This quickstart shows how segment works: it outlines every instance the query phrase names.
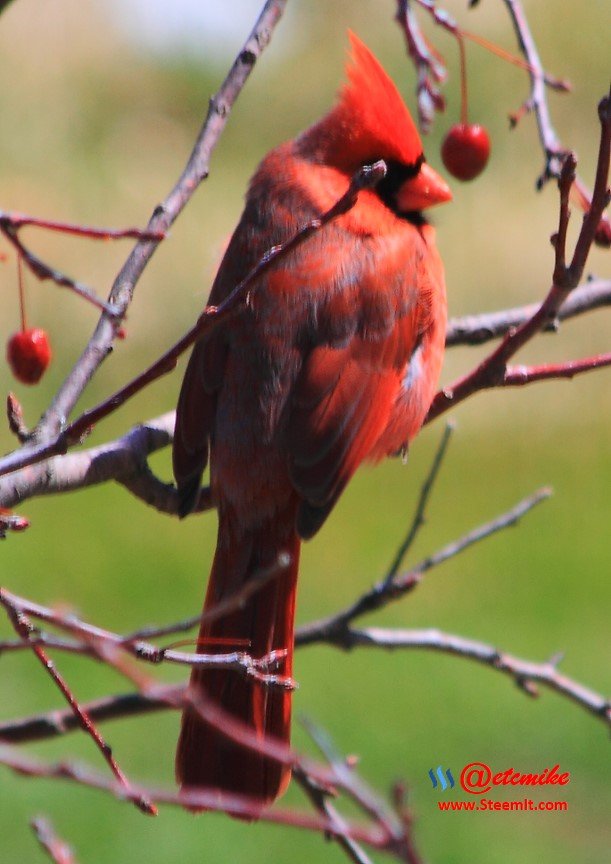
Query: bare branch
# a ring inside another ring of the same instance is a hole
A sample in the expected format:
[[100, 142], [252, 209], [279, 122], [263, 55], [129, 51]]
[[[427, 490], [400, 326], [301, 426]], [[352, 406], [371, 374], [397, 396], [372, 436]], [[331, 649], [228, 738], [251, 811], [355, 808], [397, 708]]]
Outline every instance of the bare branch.
[[445, 109], [445, 100], [438, 85], [444, 82], [447, 76], [447, 71], [442, 61], [431, 49], [422, 32], [409, 0], [398, 0], [395, 19], [403, 31], [408, 53], [413, 62], [417, 72], [417, 98], [419, 122], [424, 133], [428, 132], [434, 120], [435, 113]]
[[[245, 84], [258, 58], [268, 43], [286, 5], [286, 0], [267, 0], [249, 37], [234, 62], [217, 95], [211, 99], [208, 113], [185, 169], [175, 186], [164, 201], [156, 207], [146, 229], [149, 235], [164, 235], [180, 214], [201, 182], [208, 176], [210, 156], [224, 128], [233, 105]], [[36, 429], [36, 442], [46, 442], [57, 436], [87, 384], [109, 352], [117, 330], [119, 320], [125, 313], [130, 303], [137, 283], [160, 241], [151, 239], [138, 241], [115, 280], [108, 299], [117, 313], [115, 320], [103, 313], [87, 346], [55, 397]]]
[[[114, 757], [111, 749], [97, 728], [95, 724], [80, 705], [63, 676], [59, 672], [54, 663], [41, 645], [33, 640], [31, 644], [32, 651], [54, 682], [69, 705], [81, 727], [90, 737], [102, 755], [116, 779], [127, 792], [130, 788], [130, 783]], [[31, 623], [21, 603], [15, 601], [5, 592], [0, 589], [0, 601], [6, 610], [10, 621], [16, 632], [24, 641], [29, 642], [31, 636], [35, 634], [35, 629]], [[139, 797], [133, 801], [141, 811], [150, 815], [157, 815], [157, 810], [146, 797]]]
[[[510, 330], [520, 326], [530, 319], [537, 311], [541, 304], [531, 304], [498, 311], [449, 319], [446, 336], [446, 347], [461, 345], [479, 345], [505, 334]], [[558, 311], [557, 316], [543, 328], [543, 332], [557, 332], [558, 323], [581, 315], [598, 308], [611, 307], [611, 280], [597, 279], [585, 283], [574, 289]]]
[[[449, 654], [485, 665], [510, 677], [530, 696], [537, 696], [536, 684], [541, 686], [569, 699], [607, 724], [611, 726], [611, 700], [578, 682], [558, 672], [558, 656], [541, 664], [518, 657], [488, 644], [432, 628], [424, 629], [394, 629], [370, 627], [365, 628], [350, 628], [345, 631], [345, 645], [335, 638], [330, 644], [346, 649], [363, 648], [377, 648], [389, 650], [421, 650]], [[185, 685], [160, 686], [143, 693], [132, 693], [110, 696], [83, 704], [83, 708], [91, 718], [98, 722], [135, 716], [179, 707], [186, 691]], [[0, 741], [17, 744], [41, 740], [64, 735], [81, 727], [71, 711], [67, 709], [39, 714], [20, 719], [5, 721], [0, 725]]]
[[[28, 469], [0, 478], [0, 503], [8, 508], [30, 497], [71, 491], [115, 479], [127, 483], [136, 475], [141, 475], [149, 455], [166, 446], [171, 442], [174, 424], [174, 411], [133, 428], [116, 441], [80, 452], [47, 460], [44, 465], [44, 470]], [[171, 495], [165, 509], [171, 511]]]
[[[15, 650], [21, 644], [29, 646], [51, 674], [44, 649], [47, 646], [91, 656], [109, 663], [118, 652], [124, 652], [138, 659], [156, 665], [164, 662], [172, 664], [231, 670], [253, 678], [263, 684], [284, 689], [294, 689], [294, 683], [291, 678], [270, 673], [284, 660], [286, 652], [277, 650], [258, 658], [253, 658], [244, 651], [234, 651], [223, 654], [189, 653], [156, 646], [143, 640], [126, 637], [100, 627], [83, 622], [73, 615], [64, 615], [0, 588], [0, 602], [5, 608], [22, 642], [4, 647]], [[220, 611], [212, 610], [206, 615], [213, 619], [227, 614], [239, 607], [251, 596], [263, 587], [272, 579], [280, 577], [287, 565], [286, 556], [281, 556], [275, 565], [262, 572], [259, 577], [252, 580], [224, 603]], [[59, 640], [49, 640], [31, 625], [28, 616], [47, 622], [81, 640], [81, 644]], [[201, 616], [196, 621], [203, 620]]]
[[557, 379], [571, 379], [581, 374], [606, 367], [611, 365], [611, 353], [606, 353], [583, 359], [568, 361], [558, 364], [546, 364], [534, 366], [508, 366], [503, 381], [503, 386], [521, 386], [538, 381]]
[[58, 837], [50, 821], [45, 817], [35, 817], [30, 824], [41, 846], [55, 864], [76, 864], [76, 859], [70, 846]]
[[297, 629], [295, 638], [296, 646], [316, 644], [322, 642], [337, 644], [341, 647], [350, 647], [345, 641], [350, 632], [350, 624], [359, 617], [382, 608], [404, 596], [418, 585], [426, 572], [455, 556], [476, 543], [503, 529], [514, 525], [535, 506], [548, 498], [552, 492], [548, 489], [542, 489], [518, 503], [515, 507], [493, 520], [478, 527], [424, 559], [408, 571], [396, 575], [389, 583], [386, 578], [376, 584], [373, 588], [343, 610], [327, 618], [312, 622]]
[[87, 411], [66, 427], [52, 440], [25, 447], [4, 458], [0, 463], [0, 476], [37, 463], [52, 456], [65, 453], [69, 447], [81, 442], [95, 424], [116, 410], [151, 382], [173, 370], [178, 357], [200, 338], [226, 319], [240, 310], [261, 276], [282, 258], [319, 230], [355, 206], [360, 192], [374, 186], [386, 175], [386, 164], [381, 160], [373, 164], [364, 166], [353, 175], [346, 191], [326, 212], [303, 225], [287, 242], [271, 247], [245, 277], [218, 306], [207, 306], [196, 323], [181, 339], [150, 367], [110, 397]]
[[24, 261], [31, 272], [41, 281], [50, 280], [60, 287], [66, 287], [105, 313], [111, 319], [119, 314], [118, 308], [111, 303], [107, 303], [99, 298], [92, 289], [83, 283], [48, 265], [37, 256], [23, 243], [18, 234], [17, 228], [12, 224], [11, 215], [0, 211], [0, 231], [16, 250], [20, 261]]
[[402, 563], [426, 520], [425, 515], [426, 507], [445, 456], [454, 427], [453, 424], [448, 423], [445, 429], [427, 476], [422, 486], [413, 519], [405, 538], [400, 545], [386, 575], [386, 581], [389, 585], [397, 574]]
[[[243, 796], [223, 794], [216, 790], [199, 789], [177, 792], [159, 788], [150, 788], [135, 784], [127, 792], [121, 784], [83, 766], [66, 762], [48, 763], [24, 755], [14, 748], [5, 745], [0, 747], [0, 763], [11, 769], [22, 776], [70, 781], [82, 786], [105, 791], [120, 800], [136, 801], [145, 796], [158, 803], [196, 811], [207, 810], [218, 812], [228, 812], [250, 818], [254, 815], [262, 821], [335, 835], [336, 827], [327, 819], [297, 811], [277, 808], [261, 810], [260, 802]], [[369, 826], [351, 825], [348, 834], [356, 840], [369, 844], [374, 848], [385, 849], [389, 839], [378, 825]]]
[[384, 801], [358, 775], [355, 770], [355, 762], [340, 755], [327, 732], [308, 718], [302, 718], [302, 723], [330, 765], [333, 775], [337, 782], [360, 809], [374, 820], [375, 824], [381, 826], [388, 837], [387, 850], [407, 864], [421, 864], [421, 859], [416, 851], [411, 834], [406, 834], [407, 822], [397, 819], [395, 813], [389, 810]]
[[545, 75], [536, 45], [520, 0], [504, 0], [509, 12], [516, 34], [519, 46], [528, 62], [531, 85], [531, 93], [525, 105], [526, 110], [534, 113], [541, 143], [545, 156], [545, 163], [543, 171], [537, 181], [537, 187], [542, 188], [546, 181], [554, 177], [559, 177], [563, 162], [567, 152], [560, 143], [552, 123], [547, 103], [545, 85]]
[[558, 233], [554, 235], [555, 259], [552, 285], [547, 295], [535, 313], [521, 325], [508, 331], [498, 347], [481, 362], [474, 370], [436, 394], [425, 422], [429, 422], [478, 391], [503, 385], [509, 360], [537, 334], [557, 318], [563, 304], [582, 279], [584, 267], [603, 212], [609, 201], [608, 181], [611, 140], [611, 96], [602, 99], [598, 107], [601, 130], [595, 183], [591, 206], [582, 223], [571, 262], [567, 266], [566, 241], [569, 214], [568, 205], [569, 193], [574, 181], [576, 160], [572, 153], [568, 155], [563, 164], [559, 185], [560, 199]]
[[335, 826], [336, 831], [334, 838], [340, 847], [345, 851], [348, 858], [356, 864], [373, 864], [371, 859], [360, 845], [348, 835], [349, 829], [345, 820], [329, 800], [329, 791], [303, 771], [298, 768], [293, 770], [293, 779], [302, 789], [316, 810]]
[[357, 647], [374, 647], [392, 650], [417, 649], [446, 653], [476, 661], [511, 677], [520, 688], [530, 696], [538, 696], [537, 684], [555, 692], [573, 701], [611, 727], [611, 703], [608, 699], [568, 677], [560, 674], [557, 667], [561, 658], [555, 657], [543, 664], [519, 658], [487, 644], [442, 632], [436, 629], [416, 630], [372, 628], [349, 629], [349, 644], [337, 646], [351, 649]]
[[118, 229], [98, 228], [38, 218], [19, 213], [0, 211], [0, 231], [17, 251], [19, 262], [24, 261], [32, 273], [41, 281], [51, 280], [59, 286], [68, 288], [113, 318], [119, 312], [114, 306], [99, 299], [92, 290], [82, 283], [46, 264], [25, 245], [19, 236], [19, 230], [28, 226], [33, 226], [76, 236], [95, 239], [112, 240], [126, 238], [159, 241], [165, 238], [164, 232], [147, 232], [136, 228]]
[[[186, 691], [186, 685], [160, 686], [156, 688], [150, 688], [145, 694], [137, 692], [108, 696], [82, 704], [83, 709], [93, 721], [100, 722], [116, 719], [122, 719], [169, 709], [178, 709]], [[13, 744], [17, 744], [59, 737], [81, 728], [78, 720], [70, 709], [46, 712], [16, 720], [6, 721], [0, 724], [0, 741]]]

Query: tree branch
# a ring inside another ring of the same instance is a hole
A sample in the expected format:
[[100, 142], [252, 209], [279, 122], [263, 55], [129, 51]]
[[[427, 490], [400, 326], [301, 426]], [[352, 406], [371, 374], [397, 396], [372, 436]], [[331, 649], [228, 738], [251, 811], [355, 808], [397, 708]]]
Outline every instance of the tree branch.
[[[373, 164], [363, 166], [352, 177], [345, 192], [326, 212], [303, 225], [288, 241], [270, 248], [244, 278], [218, 306], [207, 305], [197, 322], [180, 340], [145, 371], [95, 407], [84, 412], [51, 440], [26, 446], [5, 457], [0, 463], [0, 476], [40, 462], [52, 456], [65, 453], [69, 447], [81, 442], [95, 424], [116, 410], [153, 381], [173, 370], [178, 357], [198, 340], [227, 318], [239, 311], [248, 300], [258, 281], [272, 266], [304, 242], [316, 232], [354, 207], [361, 191], [374, 187], [386, 175], [386, 164], [381, 159]], [[31, 437], [36, 442], [36, 434]]]
[[[446, 336], [446, 348], [461, 345], [478, 345], [504, 335], [510, 330], [520, 326], [533, 317], [541, 304], [531, 304], [498, 311], [449, 319]], [[543, 327], [543, 332], [557, 332], [559, 323], [596, 309], [611, 306], [611, 280], [595, 279], [584, 283], [574, 289], [560, 308], [555, 318]]]
[[354, 620], [373, 611], [381, 609], [412, 591], [421, 581], [425, 573], [459, 554], [467, 548], [501, 530], [514, 525], [535, 506], [548, 498], [552, 492], [548, 489], [541, 489], [495, 519], [479, 526], [426, 558], [406, 572], [397, 574], [390, 581], [386, 578], [375, 584], [373, 588], [341, 611], [329, 617], [312, 622], [297, 629], [295, 639], [297, 646], [317, 644], [323, 642], [344, 647], [346, 632]]
[[45, 817], [35, 817], [30, 824], [41, 846], [55, 864], [77, 864], [73, 851], [69, 845], [59, 838], [49, 820]]
[[[225, 126], [232, 107], [244, 86], [258, 58], [269, 42], [274, 29], [284, 10], [287, 0], [267, 0], [249, 37], [234, 62], [218, 93], [211, 99], [208, 113], [186, 166], [173, 189], [162, 203], [156, 207], [146, 229], [149, 236], [165, 235], [190, 200], [200, 183], [208, 176], [210, 156]], [[87, 346], [42, 418], [35, 432], [35, 442], [45, 443], [57, 436], [89, 381], [109, 352], [115, 337], [119, 322], [130, 304], [137, 283], [160, 242], [157, 238], [138, 241], [117, 276], [110, 292], [109, 300], [117, 314], [113, 318], [103, 313]]]
[[[334, 836], [337, 829], [328, 819], [297, 811], [277, 808], [261, 810], [260, 802], [240, 795], [222, 794], [217, 790], [209, 790], [201, 788], [179, 792], [139, 785], [133, 786], [128, 792], [118, 783], [84, 766], [66, 762], [46, 763], [23, 754], [11, 746], [0, 746], [0, 763], [22, 776], [70, 781], [82, 786], [105, 791], [120, 800], [134, 801], [145, 796], [158, 803], [195, 811], [229, 812], [252, 819], [254, 814], [262, 821], [274, 824], [285, 825]], [[382, 850], [387, 848], [391, 839], [386, 835], [381, 826], [352, 824], [344, 830], [350, 837]]]
[[[291, 678], [270, 673], [282, 663], [287, 651], [276, 650], [259, 658], [253, 658], [244, 651], [232, 651], [222, 654], [190, 653], [178, 651], [170, 647], [161, 648], [143, 640], [123, 636], [103, 628], [80, 621], [75, 615], [65, 615], [16, 595], [0, 587], [0, 602], [5, 608], [20, 638], [21, 642], [3, 647], [15, 650], [20, 646], [29, 647], [49, 670], [44, 649], [47, 644], [54, 648], [93, 657], [108, 663], [119, 653], [123, 652], [143, 661], [156, 665], [164, 662], [172, 664], [231, 670], [252, 678], [268, 686], [294, 690], [294, 683]], [[231, 613], [272, 580], [280, 577], [288, 565], [287, 556], [280, 556], [276, 564], [249, 581], [218, 608], [210, 610], [205, 617], [199, 615], [196, 621], [213, 620]], [[41, 620], [68, 633], [79, 641], [75, 643], [54, 639], [50, 641], [29, 623], [28, 616]]]
[[542, 664], [522, 659], [484, 643], [434, 629], [418, 630], [371, 628], [347, 629], [339, 641], [334, 641], [334, 646], [348, 650], [358, 647], [372, 647], [390, 650], [422, 649], [450, 654], [478, 662], [507, 675], [528, 695], [534, 697], [539, 695], [537, 684], [568, 698], [604, 722], [611, 728], [611, 703], [607, 698], [566, 676], [560, 674], [557, 667], [563, 655], [557, 655]]
[[479, 364], [473, 371], [436, 394], [425, 422], [429, 422], [468, 397], [481, 390], [504, 385], [508, 361], [538, 333], [557, 318], [562, 306], [582, 279], [585, 264], [603, 212], [609, 201], [608, 181], [611, 140], [611, 95], [602, 99], [599, 105], [600, 139], [595, 182], [591, 206], [582, 223], [570, 264], [567, 264], [566, 243], [569, 214], [568, 203], [570, 191], [575, 178], [576, 159], [571, 153], [564, 161], [559, 182], [560, 203], [558, 232], [553, 238], [555, 250], [555, 261], [552, 285], [546, 297], [533, 315], [517, 328], [509, 330], [498, 347]]

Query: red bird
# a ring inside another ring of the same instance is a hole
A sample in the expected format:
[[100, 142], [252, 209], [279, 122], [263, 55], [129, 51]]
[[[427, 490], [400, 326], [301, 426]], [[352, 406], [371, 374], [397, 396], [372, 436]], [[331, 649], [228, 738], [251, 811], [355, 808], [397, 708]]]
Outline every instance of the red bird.
[[[417, 129], [398, 91], [370, 50], [353, 34], [346, 82], [332, 111], [298, 137], [269, 152], [250, 183], [244, 212], [226, 251], [208, 302], [218, 305], [272, 246], [288, 241], [303, 224], [327, 210], [346, 192], [352, 175], [363, 165], [384, 159], [389, 170], [375, 189], [362, 191], [354, 208], [324, 227], [275, 264], [254, 286], [249, 306], [195, 345], [183, 382], [177, 410], [173, 460], [183, 516], [193, 508], [208, 459], [213, 493], [218, 509], [218, 540], [204, 610], [237, 593], [253, 575], [274, 564], [281, 552], [290, 555], [290, 566], [238, 610], [200, 627], [199, 651], [245, 650], [258, 658], [277, 648], [288, 652], [282, 673], [291, 676], [296, 586], [301, 539], [309, 539], [319, 530], [361, 461], [376, 461], [405, 449], [422, 425], [436, 388], [444, 349], [446, 306], [443, 266], [422, 210], [451, 198], [449, 187], [425, 162]], [[262, 806], [273, 801], [288, 785], [291, 770], [263, 755], [236, 744], [188, 707], [184, 712], [176, 762], [178, 779], [185, 787], [204, 786], [254, 797]], [[290, 741], [291, 693], [266, 687], [233, 671], [192, 670], [191, 691], [214, 702], [250, 728], [257, 737]]]

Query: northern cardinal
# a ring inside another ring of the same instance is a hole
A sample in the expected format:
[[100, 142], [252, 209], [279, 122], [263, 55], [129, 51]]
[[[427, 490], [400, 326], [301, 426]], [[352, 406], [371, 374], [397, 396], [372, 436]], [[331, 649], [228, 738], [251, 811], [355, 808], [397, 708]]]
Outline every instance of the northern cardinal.
[[[208, 302], [220, 303], [271, 247], [289, 240], [305, 222], [323, 213], [346, 192], [351, 176], [362, 166], [383, 158], [389, 170], [375, 189], [362, 191], [354, 208], [307, 239], [259, 279], [242, 311], [197, 343], [189, 361], [178, 402], [173, 457], [183, 516], [195, 506], [204, 468], [210, 459], [210, 482], [218, 510], [218, 541], [203, 610], [235, 594], [256, 574], [275, 564], [281, 552], [290, 555], [290, 566], [237, 610], [201, 627], [198, 643], [200, 652], [246, 650], [256, 659], [275, 649], [286, 649], [283, 674], [291, 676], [296, 586], [301, 539], [310, 539], [320, 528], [360, 463], [403, 452], [423, 423], [436, 388], [444, 349], [446, 304], [443, 268], [424, 209], [452, 198], [447, 184], [425, 161], [417, 129], [397, 89], [370, 50], [351, 33], [352, 54], [347, 67], [347, 79], [332, 110], [305, 132], [267, 154], [250, 183], [244, 212], [225, 253]], [[176, 761], [177, 777], [183, 787], [204, 786], [249, 796], [265, 807], [286, 789], [291, 771], [264, 755], [234, 742], [188, 707], [184, 711]], [[192, 692], [211, 701], [250, 728], [256, 737], [290, 741], [291, 692], [271, 689], [236, 672], [193, 669], [190, 681]]]

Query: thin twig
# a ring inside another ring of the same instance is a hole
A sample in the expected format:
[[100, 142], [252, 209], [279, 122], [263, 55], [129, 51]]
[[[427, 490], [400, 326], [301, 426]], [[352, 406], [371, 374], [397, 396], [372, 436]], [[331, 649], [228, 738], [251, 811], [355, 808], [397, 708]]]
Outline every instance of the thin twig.
[[524, 107], [526, 111], [532, 111], [536, 119], [540, 140], [545, 156], [544, 168], [536, 183], [539, 189], [552, 177], [559, 177], [562, 166], [567, 150], [561, 145], [552, 123], [546, 98], [545, 75], [536, 45], [520, 0], [504, 0], [508, 10], [515, 31], [519, 46], [528, 62], [531, 85], [531, 93]]
[[601, 130], [595, 183], [591, 206], [582, 223], [571, 261], [567, 265], [566, 240], [569, 215], [568, 202], [575, 175], [576, 160], [573, 154], [569, 154], [564, 161], [559, 182], [560, 201], [558, 230], [553, 239], [555, 250], [555, 260], [552, 285], [547, 295], [535, 313], [517, 328], [509, 330], [497, 348], [493, 351], [472, 371], [436, 394], [430, 409], [426, 422], [431, 421], [473, 394], [482, 390], [503, 385], [508, 363], [533, 337], [557, 318], [563, 304], [582, 279], [587, 257], [592, 244], [603, 212], [609, 201], [608, 179], [611, 138], [611, 95], [601, 100], [598, 110]]
[[[541, 304], [530, 304], [498, 311], [449, 319], [446, 336], [446, 347], [465, 345], [479, 345], [506, 334], [510, 330], [518, 327], [533, 317]], [[543, 328], [543, 332], [557, 332], [559, 323], [596, 309], [611, 306], [611, 280], [595, 279], [584, 283], [575, 288], [560, 308], [555, 318]]]
[[0, 211], [0, 225], [10, 225], [12, 229], [17, 230], [29, 226], [38, 227], [43, 229], [90, 239], [111, 240], [126, 239], [149, 240], [163, 240], [165, 236], [164, 232], [156, 231], [152, 232], [134, 227], [120, 229], [108, 228], [103, 228], [41, 218], [13, 211], [9, 212]]
[[[74, 782], [81, 786], [105, 791], [120, 800], [134, 801], [145, 796], [158, 803], [196, 811], [207, 810], [219, 812], [231, 812], [251, 819], [254, 815], [262, 821], [274, 824], [285, 825], [317, 832], [335, 833], [335, 826], [323, 817], [296, 811], [277, 808], [261, 810], [260, 802], [240, 795], [221, 794], [218, 790], [194, 789], [178, 792], [143, 786], [132, 786], [128, 792], [118, 783], [84, 766], [66, 762], [46, 763], [21, 753], [16, 748], [0, 745], [0, 763], [22, 776], [55, 779]], [[352, 824], [349, 829], [350, 836], [375, 848], [386, 849], [389, 838], [379, 825], [368, 826]]]
[[[268, 686], [293, 689], [295, 685], [291, 678], [270, 673], [285, 659], [286, 651], [277, 650], [258, 658], [253, 658], [244, 651], [233, 651], [222, 654], [190, 653], [159, 647], [143, 640], [126, 637], [100, 627], [83, 622], [73, 615], [66, 616], [0, 588], [0, 602], [7, 610], [21, 639], [30, 646], [44, 665], [46, 661], [45, 642], [28, 620], [27, 615], [44, 621], [82, 641], [82, 653], [98, 656], [102, 650], [107, 651], [113, 649], [127, 653], [140, 660], [157, 665], [163, 662], [172, 664], [231, 670], [252, 678]], [[221, 614], [230, 614], [272, 579], [279, 578], [287, 565], [286, 560], [280, 557], [277, 563], [260, 574], [260, 578], [252, 580], [225, 602]], [[72, 643], [64, 643], [60, 640], [53, 647], [72, 652], [76, 650]], [[216, 618], [216, 609], [207, 613], [206, 617]]]
[[19, 236], [17, 228], [13, 225], [11, 215], [0, 211], [0, 231], [7, 240], [17, 251], [18, 260], [23, 261], [34, 275], [41, 281], [49, 280], [61, 287], [66, 287], [104, 312], [111, 318], [118, 316], [118, 309], [112, 303], [108, 303], [99, 298], [87, 285], [48, 265], [32, 252], [23, 242]]
[[[83, 703], [83, 709], [93, 721], [100, 722], [131, 717], [171, 709], [178, 709], [186, 692], [186, 684], [168, 686], [160, 685], [156, 688], [151, 688], [145, 693], [133, 692], [109, 696]], [[13, 744], [32, 742], [65, 735], [81, 728], [78, 720], [70, 709], [46, 712], [0, 723], [0, 741]]]
[[349, 648], [350, 624], [361, 616], [380, 609], [399, 599], [412, 590], [420, 583], [425, 573], [459, 554], [467, 548], [501, 530], [514, 525], [535, 506], [548, 498], [551, 493], [549, 489], [545, 488], [524, 499], [508, 511], [491, 521], [479, 526], [426, 558], [406, 572], [397, 574], [389, 584], [385, 578], [355, 601], [339, 612], [327, 618], [309, 623], [297, 629], [295, 639], [296, 645], [310, 645], [323, 642]]
[[34, 464], [55, 455], [65, 453], [69, 447], [80, 442], [96, 423], [116, 410], [153, 381], [173, 370], [179, 356], [205, 334], [242, 308], [259, 279], [273, 266], [315, 233], [354, 207], [361, 191], [373, 187], [386, 175], [386, 164], [381, 160], [373, 164], [364, 166], [353, 175], [346, 191], [326, 212], [303, 225], [289, 240], [270, 249], [266, 253], [244, 278], [218, 306], [207, 306], [194, 326], [171, 348], [146, 370], [110, 397], [82, 414], [52, 440], [23, 448], [4, 458], [0, 464], [0, 476]]
[[503, 379], [503, 386], [508, 387], [522, 386], [537, 381], [559, 379], [566, 379], [570, 380], [581, 374], [606, 367], [611, 366], [611, 352], [577, 360], [568, 361], [558, 364], [547, 364], [531, 366], [508, 366]]
[[135, 228], [119, 229], [99, 228], [39, 218], [20, 213], [0, 211], [0, 231], [16, 249], [18, 262], [24, 261], [33, 274], [40, 280], [51, 280], [59, 286], [68, 288], [114, 318], [118, 311], [113, 305], [103, 301], [89, 288], [81, 282], [70, 277], [45, 263], [24, 244], [17, 232], [24, 227], [32, 226], [71, 235], [94, 239], [113, 240], [127, 238], [142, 240], [161, 241], [165, 236], [164, 232], [152, 232]]
[[444, 431], [428, 473], [422, 486], [414, 515], [406, 536], [399, 546], [386, 575], [386, 583], [390, 584], [397, 574], [419, 531], [425, 523], [425, 513], [428, 502], [448, 447], [451, 436], [455, 425], [448, 423]]
[[58, 836], [48, 818], [40, 816], [32, 820], [30, 824], [41, 846], [55, 864], [76, 864], [76, 859], [73, 851], [70, 846]]
[[[611, 726], [611, 700], [578, 682], [558, 672], [558, 656], [543, 663], [537, 663], [511, 654], [488, 644], [432, 628], [424, 629], [397, 629], [369, 627], [365, 628], [349, 628], [346, 648], [376, 648], [392, 650], [421, 650], [448, 654], [484, 665], [509, 676], [530, 696], [537, 695], [533, 685], [539, 685], [569, 699], [594, 716]], [[185, 694], [185, 685], [160, 686], [145, 693], [129, 693], [110, 696], [82, 704], [90, 717], [98, 722], [125, 718], [179, 707]], [[0, 740], [15, 744], [31, 742], [62, 736], [81, 727], [71, 710], [65, 709], [4, 721], [0, 726]]]
[[539, 696], [536, 686], [538, 684], [573, 701], [611, 727], [611, 703], [609, 699], [566, 676], [560, 674], [557, 667], [561, 657], [556, 656], [546, 662], [538, 663], [520, 658], [484, 643], [434, 629], [419, 630], [371, 628], [351, 629], [349, 634], [350, 648], [361, 647], [373, 647], [391, 650], [431, 650], [473, 660], [511, 677], [518, 686], [530, 696]]
[[293, 769], [293, 779], [302, 789], [314, 807], [331, 823], [335, 826], [336, 831], [334, 838], [339, 846], [345, 851], [348, 858], [356, 864], [373, 864], [371, 859], [360, 845], [348, 835], [348, 824], [329, 800], [329, 791], [301, 769]]
[[408, 53], [413, 62], [417, 72], [417, 99], [419, 122], [424, 133], [429, 131], [434, 120], [436, 112], [442, 112], [445, 107], [445, 99], [438, 85], [444, 82], [447, 76], [446, 68], [441, 60], [433, 51], [428, 44], [421, 30], [420, 26], [411, 6], [409, 0], [398, 0], [397, 5], [396, 20], [403, 32]]
[[[69, 705], [83, 730], [89, 735], [107, 763], [114, 776], [126, 792], [130, 791], [131, 784], [113, 756], [111, 749], [91, 719], [82, 708], [65, 680], [42, 646], [32, 641], [32, 651], [54, 682]], [[35, 630], [27, 615], [18, 603], [13, 603], [5, 591], [0, 591], [0, 601], [5, 608], [16, 633], [24, 640], [28, 642]], [[150, 815], [157, 815], [157, 810], [146, 797], [138, 797], [133, 801], [141, 811]]]
[[388, 837], [387, 851], [391, 852], [400, 860], [410, 864], [422, 864], [422, 860], [415, 848], [412, 835], [406, 833], [407, 823], [399, 820], [380, 797], [356, 774], [353, 763], [339, 754], [328, 733], [309, 718], [302, 718], [302, 723], [330, 765], [334, 777], [337, 783], [355, 803], [361, 809], [378, 825], [382, 826]]
[[[211, 154], [225, 127], [232, 107], [244, 86], [257, 60], [269, 42], [286, 4], [286, 0], [267, 0], [250, 35], [235, 60], [218, 93], [211, 99], [207, 115], [187, 164], [175, 186], [163, 202], [156, 207], [145, 231], [151, 236], [164, 235], [186, 206], [199, 185], [208, 175]], [[83, 353], [60, 388], [36, 429], [37, 443], [45, 443], [55, 438], [70, 415], [88, 383], [110, 351], [119, 323], [103, 313]], [[159, 240], [138, 240], [115, 280], [108, 298], [119, 319], [124, 315], [132, 299], [136, 285], [159, 244]]]

